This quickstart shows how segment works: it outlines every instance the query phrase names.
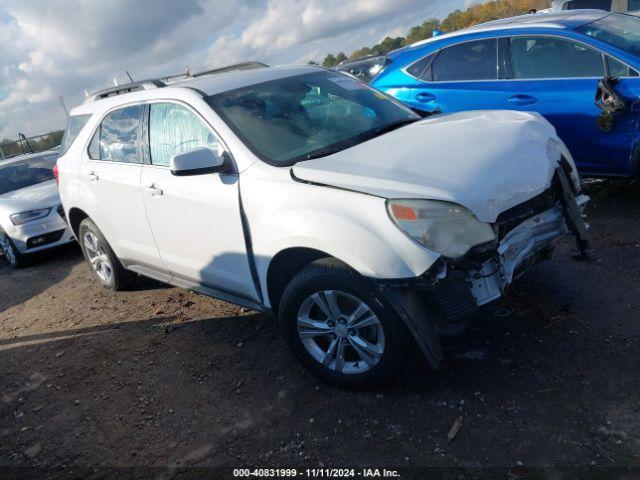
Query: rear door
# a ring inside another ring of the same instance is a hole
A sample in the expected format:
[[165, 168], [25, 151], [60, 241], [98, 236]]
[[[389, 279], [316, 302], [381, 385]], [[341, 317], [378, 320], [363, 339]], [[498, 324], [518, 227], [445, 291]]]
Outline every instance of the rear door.
[[465, 110], [491, 109], [502, 100], [502, 94], [492, 89], [498, 77], [498, 40], [495, 38], [467, 41], [447, 47], [415, 63], [407, 68], [407, 72], [418, 80], [411, 88], [403, 89], [401, 97], [397, 95], [399, 99], [415, 109], [432, 113], [447, 113]]
[[83, 182], [91, 202], [91, 216], [125, 266], [139, 266], [152, 269], [158, 273], [156, 277], [162, 280], [169, 280], [169, 275], [161, 260], [149, 226], [140, 190], [140, 181], [142, 170], [141, 132], [143, 109], [143, 105], [131, 105], [111, 111], [103, 119], [93, 135], [82, 170]]
[[174, 282], [184, 281], [186, 286], [196, 284], [253, 300], [258, 300], [251, 273], [246, 247], [240, 207], [239, 178], [235, 173], [224, 174], [210, 173], [187, 176], [174, 176], [169, 169], [170, 159], [173, 155], [204, 146], [214, 149], [222, 153], [225, 149], [219, 137], [197, 112], [185, 104], [169, 102], [151, 103], [148, 107], [148, 153], [150, 162], [142, 167], [142, 193], [149, 221], [162, 258], [172, 273]]

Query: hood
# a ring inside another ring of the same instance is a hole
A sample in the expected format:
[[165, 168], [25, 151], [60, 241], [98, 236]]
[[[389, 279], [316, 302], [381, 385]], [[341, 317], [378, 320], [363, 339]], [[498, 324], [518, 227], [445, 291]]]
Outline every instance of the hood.
[[0, 196], [0, 210], [4, 210], [10, 213], [15, 213], [42, 208], [55, 207], [61, 204], [57, 185], [54, 179], [42, 183], [10, 192]]
[[548, 188], [558, 162], [549, 158], [548, 149], [549, 139], [557, 139], [555, 128], [537, 113], [506, 111], [473, 111], [433, 117], [414, 123], [324, 158], [301, 162], [293, 166], [292, 171], [295, 179], [347, 189], [387, 198], [428, 199], [455, 202], [469, 209], [481, 221], [494, 222], [499, 214], [539, 194]]

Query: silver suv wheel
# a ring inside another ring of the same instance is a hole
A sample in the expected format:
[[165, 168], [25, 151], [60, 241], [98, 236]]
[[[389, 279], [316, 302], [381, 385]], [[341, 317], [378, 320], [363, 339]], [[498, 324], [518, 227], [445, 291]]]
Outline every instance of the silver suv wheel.
[[328, 369], [344, 374], [359, 374], [367, 371], [377, 365], [385, 351], [385, 338], [383, 328], [378, 318], [370, 307], [363, 301], [350, 294], [335, 290], [325, 290], [313, 294], [305, 299], [300, 306], [297, 317], [297, 331], [302, 343], [310, 355], [318, 362]]
[[92, 231], [86, 231], [83, 237], [83, 241], [86, 251], [88, 259], [94, 271], [103, 282], [110, 282], [113, 276], [113, 268], [109, 258], [97, 236]]

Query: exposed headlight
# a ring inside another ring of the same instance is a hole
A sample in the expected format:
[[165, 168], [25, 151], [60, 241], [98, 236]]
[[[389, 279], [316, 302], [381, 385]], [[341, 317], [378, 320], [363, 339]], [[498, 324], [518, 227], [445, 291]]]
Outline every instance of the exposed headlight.
[[41, 209], [18, 213], [10, 216], [12, 223], [17, 226], [22, 225], [26, 223], [44, 218], [51, 212], [52, 208], [44, 208], [46, 209]]
[[495, 233], [491, 225], [479, 221], [470, 211], [459, 205], [447, 202], [424, 200], [388, 200], [387, 206], [390, 216], [401, 230], [416, 241], [442, 255], [451, 258], [459, 258], [463, 256], [474, 246], [495, 240]]

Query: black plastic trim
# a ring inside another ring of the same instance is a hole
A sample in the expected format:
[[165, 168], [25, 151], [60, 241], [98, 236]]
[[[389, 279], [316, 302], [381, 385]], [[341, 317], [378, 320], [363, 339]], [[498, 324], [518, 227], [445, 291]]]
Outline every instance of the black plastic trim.
[[260, 283], [256, 265], [255, 262], [255, 256], [253, 250], [252, 240], [249, 223], [246, 214], [243, 204], [240, 185], [240, 179], [238, 182], [238, 196], [239, 208], [247, 256], [249, 267], [253, 282], [261, 304], [264, 304], [264, 297]]

